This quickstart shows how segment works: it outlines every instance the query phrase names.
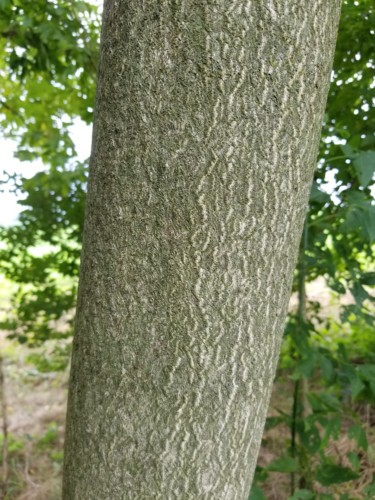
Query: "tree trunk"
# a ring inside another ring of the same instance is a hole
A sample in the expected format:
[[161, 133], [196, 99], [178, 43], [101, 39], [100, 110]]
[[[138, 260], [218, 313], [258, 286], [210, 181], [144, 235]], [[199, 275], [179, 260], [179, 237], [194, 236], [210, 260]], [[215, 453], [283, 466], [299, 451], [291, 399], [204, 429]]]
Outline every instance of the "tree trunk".
[[106, 0], [105, 4], [85, 230], [68, 410], [63, 497], [70, 500], [161, 499], [247, 499], [256, 462], [272, 387], [302, 227], [312, 179], [328, 87], [341, 0], [126, 0]]

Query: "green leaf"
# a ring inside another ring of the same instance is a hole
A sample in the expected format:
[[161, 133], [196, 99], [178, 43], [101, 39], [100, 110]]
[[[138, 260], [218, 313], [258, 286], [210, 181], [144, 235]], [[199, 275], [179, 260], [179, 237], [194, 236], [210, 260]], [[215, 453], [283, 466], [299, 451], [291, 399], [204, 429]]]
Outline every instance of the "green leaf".
[[266, 498], [262, 490], [257, 484], [253, 484], [251, 490], [248, 500], [266, 500]]
[[340, 148], [344, 154], [347, 158], [352, 159], [356, 157], [358, 153], [347, 143], [348, 144], [340, 145]]
[[315, 494], [311, 491], [306, 489], [300, 489], [296, 491], [295, 491], [293, 495], [294, 496], [289, 497], [288, 500], [312, 500], [315, 498]]
[[374, 382], [375, 384], [375, 365], [369, 364], [365, 364], [363, 365], [358, 367], [357, 370], [364, 379], [370, 382]]
[[360, 461], [359, 457], [357, 453], [353, 451], [351, 451], [347, 453], [347, 456], [351, 464], [356, 472], [358, 472], [360, 468]]
[[353, 480], [358, 479], [359, 475], [352, 470], [348, 468], [337, 465], [322, 465], [317, 471], [315, 476], [317, 481], [324, 486], [328, 486]]
[[357, 282], [353, 284], [353, 285], [350, 289], [351, 292], [358, 306], [361, 306], [365, 300], [369, 298], [369, 296], [368, 292], [364, 289], [360, 283]]
[[279, 458], [270, 463], [266, 468], [268, 471], [277, 472], [287, 473], [296, 472], [298, 469], [298, 462], [293, 458], [289, 456], [286, 456]]
[[355, 371], [353, 369], [353, 371], [355, 375], [356, 376], [350, 377], [350, 388], [352, 395], [353, 399], [356, 399], [363, 390], [365, 389], [365, 385]]
[[354, 424], [349, 428], [348, 432], [348, 436], [351, 438], [356, 440], [358, 447], [363, 448], [361, 449], [367, 450], [368, 446], [368, 443], [366, 433], [363, 428], [362, 426]]
[[375, 172], [375, 151], [363, 151], [354, 159], [353, 163], [357, 173], [361, 186], [366, 187], [371, 182]]
[[318, 357], [319, 366], [320, 366], [324, 378], [327, 382], [331, 381], [334, 375], [334, 369], [333, 364], [330, 358], [320, 353]]
[[280, 424], [285, 422], [285, 417], [275, 416], [273, 417], [268, 417], [266, 421], [265, 429], [268, 430], [269, 430], [275, 427]]
[[348, 364], [344, 364], [341, 368], [341, 374], [349, 383], [351, 392], [353, 399], [356, 399], [359, 395], [365, 388], [365, 385], [362, 380], [358, 372], [352, 365]]
[[360, 191], [353, 191], [348, 192], [346, 197], [347, 199], [348, 207], [345, 219], [341, 227], [341, 229], [347, 233], [358, 233], [366, 240], [371, 242], [375, 241], [375, 207], [372, 200], [367, 198], [364, 192]]
[[375, 498], [375, 481], [369, 485], [364, 488], [364, 493], [368, 496], [367, 498], [371, 499]]
[[368, 383], [373, 394], [375, 397], [375, 365], [365, 364], [366, 365], [358, 366], [357, 370], [361, 377], [364, 381], [368, 382]]
[[312, 186], [311, 192], [310, 195], [310, 202], [314, 202], [322, 204], [326, 203], [330, 201], [330, 196], [319, 188], [319, 186], [315, 181]]
[[0, 8], [1, 10], [5, 9], [4, 10], [10, 7], [11, 5], [11, 0], [0, 0]]
[[375, 272], [369, 272], [367, 273], [363, 273], [360, 279], [360, 282], [365, 285], [369, 285], [370, 286], [375, 285]]
[[337, 397], [331, 394], [323, 392], [318, 393], [320, 394], [315, 394], [315, 395], [321, 402], [324, 406], [326, 410], [337, 412], [340, 412], [342, 408], [341, 409], [341, 404]]
[[313, 426], [307, 430], [304, 429], [304, 430], [300, 432], [300, 435], [301, 441], [303, 445], [310, 454], [314, 454], [315, 453], [319, 450], [321, 442], [321, 438], [318, 429], [314, 426]]
[[316, 360], [313, 352], [311, 352], [309, 356], [303, 358], [297, 363], [296, 363], [294, 371], [292, 378], [295, 380], [297, 380], [303, 377], [308, 378], [310, 378], [314, 370]]
[[329, 278], [327, 283], [330, 288], [340, 294], [344, 294], [346, 293], [346, 289], [345, 287], [340, 281], [333, 278]]
[[337, 439], [339, 435], [341, 428], [341, 419], [338, 415], [332, 419], [328, 421], [328, 423], [324, 426], [325, 430], [325, 433], [321, 443], [321, 448], [323, 449], [327, 446], [330, 436], [331, 438], [332, 435], [333, 439]]
[[368, 458], [369, 463], [371, 464], [375, 464], [375, 447], [369, 445], [367, 452]]

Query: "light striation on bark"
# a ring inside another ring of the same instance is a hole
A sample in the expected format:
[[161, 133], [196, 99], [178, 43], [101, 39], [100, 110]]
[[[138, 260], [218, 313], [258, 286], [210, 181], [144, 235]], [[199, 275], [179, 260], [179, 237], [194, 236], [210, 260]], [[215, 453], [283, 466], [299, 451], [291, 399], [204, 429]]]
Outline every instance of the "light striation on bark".
[[257, 458], [281, 340], [294, 267], [314, 169], [333, 56], [341, 0], [105, 0], [92, 153], [68, 410], [63, 493], [64, 500], [247, 499]]

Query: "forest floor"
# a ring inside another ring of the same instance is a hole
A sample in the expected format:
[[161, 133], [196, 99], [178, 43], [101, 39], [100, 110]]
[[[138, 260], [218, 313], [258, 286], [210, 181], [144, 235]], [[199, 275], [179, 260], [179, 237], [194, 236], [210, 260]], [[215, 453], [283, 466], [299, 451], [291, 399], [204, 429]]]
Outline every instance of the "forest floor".
[[[8, 339], [5, 332], [0, 332], [0, 342], [5, 380], [6, 405], [8, 417], [8, 480], [6, 500], [61, 500], [61, 481], [64, 431], [68, 378], [67, 371], [40, 373], [29, 360], [31, 350], [13, 340]], [[281, 455], [281, 450], [287, 451], [290, 440], [289, 429], [280, 425], [265, 433], [258, 464], [264, 467]], [[281, 375], [276, 380], [268, 416], [280, 415], [280, 411], [291, 414], [293, 387], [292, 382]], [[375, 475], [375, 457], [365, 456], [361, 465], [361, 479], [347, 483], [339, 489], [336, 498], [345, 491], [349, 500], [365, 498], [361, 495], [364, 485], [369, 484]], [[290, 474], [272, 472], [263, 486], [266, 500], [286, 500], [290, 494]], [[344, 434], [332, 444], [331, 451], [340, 464], [349, 450], [355, 449], [355, 443]], [[364, 408], [364, 419], [375, 419], [374, 409]], [[375, 435], [370, 443], [375, 453]], [[0, 442], [2, 438], [0, 429]]]
[[2, 348], [8, 428], [8, 483], [6, 500], [61, 500], [61, 479], [63, 452], [63, 443], [67, 393], [67, 372], [40, 373], [27, 359], [30, 354], [30, 350], [13, 340], [8, 340], [3, 333], [0, 338]]

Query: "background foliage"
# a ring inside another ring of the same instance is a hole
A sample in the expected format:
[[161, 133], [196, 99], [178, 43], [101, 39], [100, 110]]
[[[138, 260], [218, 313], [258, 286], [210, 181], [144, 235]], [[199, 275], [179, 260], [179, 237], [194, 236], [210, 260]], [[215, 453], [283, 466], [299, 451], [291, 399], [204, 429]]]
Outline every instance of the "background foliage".
[[[296, 500], [314, 498], [351, 498], [342, 486], [360, 478], [363, 457], [375, 452], [369, 443], [370, 421], [363, 418], [364, 408], [373, 408], [375, 400], [375, 369], [374, 298], [371, 291], [375, 283], [374, 247], [375, 235], [374, 177], [375, 167], [375, 8], [372, 0], [344, 0], [341, 23], [314, 184], [311, 195], [294, 287], [297, 303], [289, 314], [279, 371], [293, 395], [289, 411], [282, 410], [268, 419], [268, 429], [289, 429], [290, 436], [285, 453], [257, 471], [257, 481], [251, 493], [252, 500], [266, 498], [262, 492], [273, 473], [290, 475], [290, 498]], [[87, 1], [43, 0], [0, 0], [0, 126], [3, 135], [17, 142], [17, 157], [26, 162], [40, 157], [46, 168], [31, 178], [5, 175], [4, 182], [11, 182], [14, 190], [24, 196], [20, 203], [25, 207], [16, 226], [1, 228], [0, 272], [17, 285], [7, 317], [0, 326], [12, 336], [31, 347], [41, 345], [49, 339], [64, 339], [70, 336], [76, 293], [87, 175], [87, 162], [78, 162], [69, 129], [77, 118], [89, 124], [92, 120], [99, 28], [100, 23], [97, 8]], [[306, 291], [307, 284], [323, 278], [332, 291], [332, 297], [344, 297], [338, 314], [327, 314], [319, 301], [310, 301]], [[344, 433], [357, 443], [357, 451], [351, 450], [340, 464], [329, 453], [330, 445]], [[56, 355], [59, 362], [47, 363], [34, 355], [34, 361], [41, 371], [64, 366], [68, 356], [61, 356], [61, 347]], [[368, 482], [361, 498], [374, 498], [375, 483]]]

